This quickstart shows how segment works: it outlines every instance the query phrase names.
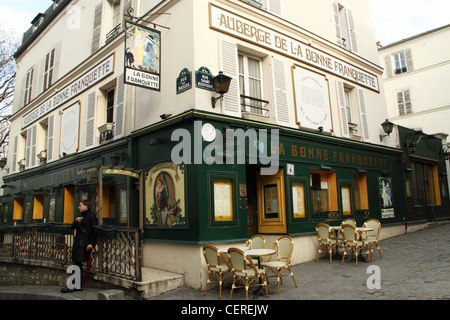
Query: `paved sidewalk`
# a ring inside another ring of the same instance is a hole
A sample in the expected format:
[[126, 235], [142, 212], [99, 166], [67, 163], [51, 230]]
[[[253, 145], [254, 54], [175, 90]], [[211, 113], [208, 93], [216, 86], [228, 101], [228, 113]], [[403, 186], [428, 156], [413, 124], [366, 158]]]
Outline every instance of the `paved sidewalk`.
[[[271, 294], [268, 299], [264, 296], [259, 297], [257, 301], [262, 303], [276, 300], [450, 300], [450, 222], [433, 226], [423, 231], [386, 240], [380, 243], [383, 256], [381, 260], [378, 251], [374, 252], [374, 261], [370, 263], [360, 262], [358, 267], [347, 258], [341, 266], [341, 259], [334, 259], [333, 264], [329, 264], [329, 259], [324, 256], [317, 262], [304, 263], [293, 267], [293, 271], [298, 284], [298, 289], [294, 285], [293, 280], [286, 276], [280, 288], [280, 294]], [[59, 292], [60, 287], [17, 286], [13, 287], [0, 287], [0, 299], [30, 300], [98, 300], [98, 293], [105, 290], [87, 288], [83, 291], [64, 295]], [[206, 298], [203, 292], [184, 287], [152, 299], [152, 301], [218, 300], [219, 292], [218, 287], [209, 289]], [[381, 273], [381, 290], [368, 289], [366, 280], [373, 275], [367, 271], [369, 266], [378, 266]], [[241, 301], [245, 299], [245, 290], [236, 290], [233, 294], [233, 301]], [[226, 282], [222, 295], [222, 301], [228, 301], [230, 292], [230, 281]], [[269, 286], [269, 291], [276, 292], [276, 280], [272, 277]], [[253, 294], [249, 293], [249, 300], [253, 299]], [[124, 300], [133, 300], [126, 296]]]
[[[298, 285], [297, 289], [290, 277], [285, 277], [280, 288], [280, 294], [271, 294], [268, 299], [264, 296], [257, 298], [261, 302], [272, 300], [446, 300], [450, 299], [450, 223], [433, 226], [423, 231], [386, 240], [379, 243], [384, 258], [379, 257], [378, 251], [374, 252], [374, 261], [370, 263], [360, 262], [358, 267], [348, 257], [341, 266], [341, 259], [334, 259], [331, 265], [328, 258], [324, 256], [317, 262], [310, 262], [292, 267]], [[209, 289], [206, 298], [202, 292], [186, 288], [182, 288], [154, 299], [157, 300], [218, 300], [219, 292], [218, 288]], [[368, 266], [378, 266], [381, 273], [381, 290], [369, 290], [366, 283], [373, 273], [368, 273]], [[245, 290], [234, 291], [232, 301], [245, 299]], [[222, 291], [222, 300], [229, 300], [230, 288], [229, 283]], [[276, 292], [276, 280], [272, 277], [268, 290]], [[253, 294], [249, 294], [249, 301], [253, 298]]]

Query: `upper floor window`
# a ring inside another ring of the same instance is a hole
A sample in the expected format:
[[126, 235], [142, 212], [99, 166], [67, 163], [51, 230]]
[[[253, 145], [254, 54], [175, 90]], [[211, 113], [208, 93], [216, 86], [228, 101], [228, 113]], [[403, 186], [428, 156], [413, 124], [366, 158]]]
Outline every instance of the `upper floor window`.
[[46, 56], [45, 61], [44, 78], [44, 82], [43, 89], [44, 91], [51, 87], [53, 80], [54, 67], [55, 59], [55, 49], [54, 47]]
[[411, 95], [410, 90], [405, 90], [403, 91], [397, 92], [397, 103], [398, 105], [399, 115], [404, 115], [413, 113], [412, 112], [412, 108]]
[[121, 23], [121, 14], [120, 16], [121, 8], [121, 1], [119, 0], [113, 0], [112, 3], [112, 26], [113, 28], [117, 26]]
[[346, 49], [355, 53], [358, 53], [358, 47], [356, 30], [354, 17], [353, 13], [351, 9], [345, 7], [339, 3], [333, 1], [335, 19], [335, 23], [337, 42], [340, 46]]
[[257, 8], [265, 10], [274, 14], [281, 15], [282, 13], [282, 0], [241, 0]]
[[31, 68], [27, 73], [26, 79], [25, 90], [24, 101], [24, 105], [26, 105], [30, 102], [31, 102], [32, 93], [33, 79], [34, 72], [34, 68]]
[[238, 57], [239, 59], [239, 74], [240, 82], [239, 80], [242, 112], [248, 112], [256, 114], [263, 114], [262, 80], [261, 59], [253, 57], [240, 53]]

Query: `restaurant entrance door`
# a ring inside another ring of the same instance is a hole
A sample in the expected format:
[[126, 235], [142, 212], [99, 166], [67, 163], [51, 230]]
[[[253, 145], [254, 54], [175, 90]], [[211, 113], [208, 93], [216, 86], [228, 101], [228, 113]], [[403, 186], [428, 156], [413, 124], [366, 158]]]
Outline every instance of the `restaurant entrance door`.
[[287, 232], [285, 197], [285, 188], [284, 169], [281, 168], [277, 174], [273, 176], [262, 176], [260, 173], [260, 167], [254, 166], [247, 166], [247, 179], [248, 207], [248, 230], [249, 234], [254, 234], [258, 233], [267, 234], [283, 234]]

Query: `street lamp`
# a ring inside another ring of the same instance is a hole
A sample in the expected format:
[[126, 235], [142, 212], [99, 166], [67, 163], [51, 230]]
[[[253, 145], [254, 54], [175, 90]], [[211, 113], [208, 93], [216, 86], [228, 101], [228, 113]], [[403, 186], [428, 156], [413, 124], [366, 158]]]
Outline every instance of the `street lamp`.
[[220, 94], [221, 95], [217, 98], [212, 97], [211, 99], [212, 103], [212, 107], [215, 108], [216, 103], [219, 99], [223, 98], [224, 94], [226, 94], [229, 90], [232, 78], [225, 75], [224, 75], [222, 71], [220, 71], [218, 75], [212, 79], [212, 80], [216, 93]]
[[388, 120], [387, 120], [382, 124], [380, 125], [382, 126], [384, 133], [385, 131], [386, 135], [380, 135], [380, 142], [382, 142], [385, 137], [389, 137], [392, 132], [393, 132], [394, 124]]

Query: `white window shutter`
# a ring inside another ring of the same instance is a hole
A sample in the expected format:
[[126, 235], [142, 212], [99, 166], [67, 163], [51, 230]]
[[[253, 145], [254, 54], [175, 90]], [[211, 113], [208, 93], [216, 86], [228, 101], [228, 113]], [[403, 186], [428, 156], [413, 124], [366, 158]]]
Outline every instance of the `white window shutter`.
[[34, 125], [31, 129], [32, 134], [31, 145], [31, 164], [30, 162], [31, 167], [35, 167], [36, 166], [37, 154], [37, 125]]
[[88, 100], [86, 114], [86, 128], [85, 147], [86, 149], [94, 147], [95, 143], [95, 139], [96, 121], [95, 122], [96, 114], [97, 95], [95, 91], [88, 95]]
[[341, 130], [342, 136], [348, 138], [350, 137], [349, 132], [349, 128], [347, 116], [347, 112], [345, 102], [345, 96], [344, 85], [342, 81], [336, 81], [339, 108], [340, 112], [341, 126]]
[[354, 17], [353, 13], [351, 9], [346, 8], [348, 22], [350, 38], [351, 51], [355, 53], [358, 53], [359, 51], [358, 49], [357, 36], [355, 24]]
[[47, 151], [47, 162], [52, 161], [53, 159], [53, 153], [54, 129], [54, 115], [51, 115], [48, 119], [48, 132]]
[[93, 53], [99, 49], [100, 47], [101, 30], [102, 20], [103, 3], [102, 1], [97, 5], [95, 7], [94, 14], [94, 18], [93, 35], [92, 42], [91, 53]]
[[14, 139], [13, 155], [12, 172], [16, 172], [17, 164], [18, 160], [17, 159], [18, 141], [18, 136], [15, 136]]
[[122, 74], [117, 78], [116, 93], [116, 102], [114, 110], [114, 139], [118, 139], [122, 138], [124, 134], [125, 118], [125, 112], [126, 92], [126, 88], [124, 82], [124, 74]]
[[278, 123], [282, 123], [289, 124], [289, 111], [288, 98], [286, 77], [285, 70], [285, 65], [283, 61], [274, 57], [273, 56], [272, 63], [273, 81], [274, 93], [274, 97], [275, 115]]
[[280, 0], [268, 0], [268, 4], [269, 6], [268, 11], [277, 15], [281, 16], [282, 14], [282, 1]]
[[339, 4], [337, 2], [333, 1], [334, 14], [335, 18], [335, 28], [336, 32], [337, 44], [340, 46], [342, 46], [342, 34], [340, 20], [339, 8]]
[[361, 133], [364, 140], [365, 141], [369, 142], [370, 138], [369, 125], [367, 111], [366, 105], [365, 101], [364, 90], [358, 88], [357, 93], [358, 101], [360, 113], [360, 118], [362, 133]]
[[221, 55], [220, 59], [221, 63], [221, 71], [226, 75], [232, 78], [232, 79], [228, 93], [224, 95], [223, 104], [223, 111], [228, 114], [240, 117], [241, 115], [240, 99], [239, 80], [238, 52], [236, 44], [222, 39], [221, 41], [220, 39]]
[[385, 58], [386, 69], [385, 71], [387, 78], [392, 78], [393, 76], [393, 71], [392, 64], [391, 55], [386, 55]]
[[406, 49], [405, 51], [405, 55], [407, 66], [407, 71], [410, 72], [414, 70], [413, 60], [412, 57], [412, 53], [411, 49]]

